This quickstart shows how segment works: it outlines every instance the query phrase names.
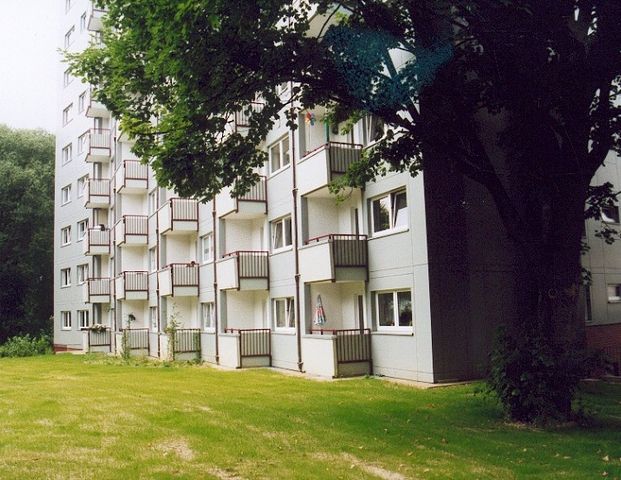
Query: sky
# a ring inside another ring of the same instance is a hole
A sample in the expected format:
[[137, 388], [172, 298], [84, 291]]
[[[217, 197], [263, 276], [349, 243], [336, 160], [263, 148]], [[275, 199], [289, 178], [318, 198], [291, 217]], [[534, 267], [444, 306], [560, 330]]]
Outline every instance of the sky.
[[62, 9], [60, 0], [0, 0], [0, 122], [14, 128], [42, 128], [54, 133], [56, 126], [58, 72], [60, 68], [60, 55], [58, 51], [58, 41], [59, 15]]

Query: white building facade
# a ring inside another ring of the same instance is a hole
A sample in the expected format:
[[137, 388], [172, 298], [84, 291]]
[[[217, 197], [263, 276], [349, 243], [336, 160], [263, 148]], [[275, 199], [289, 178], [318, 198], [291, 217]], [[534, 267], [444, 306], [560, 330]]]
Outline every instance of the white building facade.
[[[230, 367], [270, 366], [328, 377], [374, 374], [426, 382], [449, 381], [479, 376], [496, 326], [513, 313], [510, 305], [498, 301], [498, 291], [511, 292], [512, 259], [503, 250], [500, 229], [482, 226], [481, 219], [497, 218], [493, 208], [453, 211], [454, 205], [477, 204], [486, 193], [462, 180], [442, 189], [433, 188], [446, 180], [441, 169], [413, 178], [406, 173], [392, 173], [352, 192], [339, 202], [328, 191], [328, 186], [373, 140], [377, 125], [371, 118], [363, 119], [347, 136], [319, 121], [322, 110], [300, 111], [297, 130], [288, 130], [284, 116], [274, 126], [262, 145], [269, 157], [260, 182], [241, 198], [231, 198], [227, 189], [207, 204], [177, 197], [174, 192], [158, 187], [149, 167], [140, 163], [131, 152], [131, 144], [103, 106], [91, 100], [89, 86], [62, 74], [56, 156], [55, 305], [54, 341], [56, 350], [120, 352], [124, 348], [156, 358], [197, 359]], [[62, 46], [76, 52], [97, 39], [103, 13], [93, 8], [89, 0], [64, 0]], [[594, 281], [588, 318], [591, 323], [621, 323], [621, 310], [613, 316], [609, 297], [599, 298], [612, 281], [621, 285], [621, 269]], [[240, 114], [231, 120], [233, 128], [246, 129], [244, 116]], [[594, 304], [609, 306], [605, 316]], [[591, 234], [588, 242], [600, 242]], [[597, 244], [604, 250], [617, 248]]]

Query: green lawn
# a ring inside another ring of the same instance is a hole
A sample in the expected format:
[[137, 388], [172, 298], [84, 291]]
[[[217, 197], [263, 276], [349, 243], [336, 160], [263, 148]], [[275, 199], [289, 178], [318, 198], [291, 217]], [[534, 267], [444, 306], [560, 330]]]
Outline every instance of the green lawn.
[[354, 479], [451, 478], [621, 478], [621, 385], [592, 384], [583, 399], [586, 408], [596, 413], [591, 428], [570, 427], [542, 430], [505, 424], [494, 402], [475, 392], [473, 385], [422, 390], [373, 379], [318, 382], [263, 370], [223, 371], [201, 366], [164, 367], [134, 366], [100, 358], [63, 355], [22, 359], [0, 359], [0, 479], [50, 478], [71, 479], [145, 478], [284, 479], [350, 478]]

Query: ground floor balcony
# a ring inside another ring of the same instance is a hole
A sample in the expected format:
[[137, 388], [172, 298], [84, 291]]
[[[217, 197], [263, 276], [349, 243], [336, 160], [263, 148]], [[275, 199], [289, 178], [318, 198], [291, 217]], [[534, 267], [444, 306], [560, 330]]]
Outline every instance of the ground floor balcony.
[[157, 212], [159, 229], [160, 233], [169, 235], [186, 234], [196, 234], [198, 231], [198, 202], [193, 199], [173, 198], [164, 204]]
[[300, 159], [297, 168], [298, 188], [300, 195], [307, 195], [311, 194], [321, 196], [329, 196], [328, 185], [336, 178], [345, 173], [351, 164], [359, 160], [362, 147], [361, 145], [336, 142], [329, 142], [310, 152]]
[[175, 263], [167, 266], [158, 272], [159, 288], [160, 296], [184, 297], [185, 296], [198, 296], [199, 290], [199, 266], [194, 263], [185, 264]]
[[83, 245], [83, 253], [88, 256], [99, 255], [110, 255], [110, 230], [98, 228], [89, 228], [84, 236]]
[[304, 366], [307, 373], [327, 377], [347, 377], [372, 374], [371, 329], [314, 329], [302, 338], [302, 350], [304, 354]]
[[119, 194], [145, 194], [148, 189], [148, 166], [137, 160], [124, 160], [116, 171], [115, 174], [116, 189]]
[[82, 330], [83, 348], [83, 352], [90, 352], [109, 353], [113, 352], [113, 334], [109, 328], [105, 327], [98, 329], [86, 328]]
[[118, 355], [122, 355], [127, 351], [130, 355], [141, 356], [145, 356], [149, 355], [150, 349], [150, 337], [148, 328], [127, 328], [115, 333], [115, 339], [116, 351]]
[[110, 161], [112, 150], [111, 146], [112, 142], [111, 133], [109, 129], [91, 129], [85, 133], [88, 142], [85, 148], [86, 154], [85, 161], [91, 163], [97, 162], [102, 163], [107, 163]]
[[108, 208], [110, 205], [110, 181], [106, 179], [88, 179], [85, 184], [85, 192], [84, 197], [85, 201], [84, 206], [89, 209], [100, 208]]
[[115, 293], [118, 300], [148, 300], [148, 272], [144, 271], [125, 271], [115, 279]]
[[115, 244], [120, 247], [127, 246], [146, 246], [148, 241], [148, 216], [130, 215], [124, 215], [115, 226]]
[[267, 182], [265, 177], [261, 176], [260, 180], [254, 185], [244, 195], [237, 197], [231, 196], [231, 187], [224, 188], [216, 197], [216, 205], [218, 216], [233, 219], [246, 220], [260, 218], [264, 217], [267, 213]]
[[83, 285], [83, 299], [85, 303], [110, 303], [111, 297], [111, 278], [88, 278]]
[[267, 290], [269, 287], [269, 254], [265, 251], [236, 251], [225, 254], [216, 264], [218, 283], [219, 288], [223, 290]]
[[344, 234], [329, 234], [309, 239], [299, 251], [300, 269], [304, 283], [332, 281], [330, 282], [347, 282], [366, 281], [368, 274], [368, 258], [367, 239], [366, 235]]
[[220, 359], [221, 365], [233, 368], [262, 367], [271, 366], [272, 362], [272, 352], [271, 331], [269, 328], [253, 329], [242, 329], [229, 328], [219, 337], [220, 347]]

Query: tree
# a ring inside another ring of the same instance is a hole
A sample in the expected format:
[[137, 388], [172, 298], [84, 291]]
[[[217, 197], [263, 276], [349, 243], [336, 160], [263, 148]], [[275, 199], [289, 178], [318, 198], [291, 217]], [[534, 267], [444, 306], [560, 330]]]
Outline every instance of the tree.
[[[596, 206], [613, 199], [607, 186], [595, 191], [588, 185], [610, 150], [621, 151], [618, 97], [621, 78], [621, 54], [618, 34], [621, 23], [621, 4], [613, 0], [433, 0], [417, 0], [317, 2], [202, 0], [175, 2], [144, 0], [100, 0], [108, 11], [103, 47], [95, 45], [80, 55], [68, 55], [74, 72], [98, 87], [97, 95], [121, 121], [122, 128], [136, 140], [135, 152], [155, 168], [160, 184], [175, 187], [180, 194], [209, 199], [224, 186], [232, 184], [241, 192], [257, 179], [251, 170], [265, 162], [265, 153], [256, 148], [281, 109], [296, 116], [295, 106], [328, 105], [333, 120], [355, 120], [369, 113], [381, 118], [388, 127], [383, 137], [341, 181], [340, 186], [361, 184], [386, 170], [385, 166], [414, 175], [442, 159], [450, 176], [462, 176], [484, 187], [492, 198], [507, 235], [507, 242], [520, 258], [516, 279], [520, 292], [520, 321], [510, 327], [509, 336], [528, 339], [515, 346], [527, 361], [544, 349], [551, 370], [561, 374], [583, 337], [577, 310], [580, 281], [580, 248], [586, 202], [590, 197]], [[535, 406], [509, 410], [514, 418], [529, 420], [540, 415], [569, 415], [577, 374], [557, 385], [542, 388], [552, 394]], [[240, 109], [251, 115], [250, 129], [244, 133], [227, 131], [227, 123]], [[275, 92], [282, 82], [294, 82], [291, 98], [281, 99]], [[262, 109], [248, 108], [257, 95], [261, 95]]]
[[0, 124], [0, 223], [0, 343], [12, 336], [24, 334], [36, 335], [50, 329], [49, 318], [53, 312], [53, 254], [54, 136], [42, 131], [14, 130]]

